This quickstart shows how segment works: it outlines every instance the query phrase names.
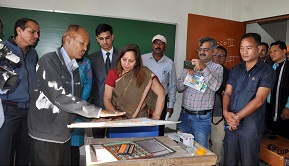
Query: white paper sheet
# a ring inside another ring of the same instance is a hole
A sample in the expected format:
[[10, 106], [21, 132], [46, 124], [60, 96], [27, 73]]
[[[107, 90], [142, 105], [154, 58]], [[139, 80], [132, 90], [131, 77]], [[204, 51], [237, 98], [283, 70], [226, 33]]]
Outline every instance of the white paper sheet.
[[113, 121], [97, 122], [75, 122], [70, 125], [67, 125], [69, 129], [70, 128], [95, 128], [112, 127], [127, 127], [146, 126], [153, 126], [171, 124], [180, 123], [180, 121], [175, 122], [175, 121], [157, 120], [155, 120], [147, 118], [137, 118], [133, 119], [129, 119]]

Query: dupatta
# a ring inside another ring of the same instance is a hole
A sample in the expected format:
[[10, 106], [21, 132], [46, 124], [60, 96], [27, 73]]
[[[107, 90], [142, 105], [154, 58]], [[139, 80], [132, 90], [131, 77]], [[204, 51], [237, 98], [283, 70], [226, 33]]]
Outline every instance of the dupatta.
[[155, 76], [148, 68], [144, 67], [143, 67], [140, 72], [145, 72], [145, 76], [143, 84], [139, 87], [137, 87], [136, 83], [137, 79], [134, 75], [133, 71], [129, 72], [123, 76], [116, 80], [115, 87], [112, 93], [112, 104], [117, 111], [122, 111], [126, 112], [126, 116], [129, 118], [146, 117], [150, 116], [148, 111], [154, 110], [156, 102], [157, 96], [151, 89], [152, 81], [155, 77]]

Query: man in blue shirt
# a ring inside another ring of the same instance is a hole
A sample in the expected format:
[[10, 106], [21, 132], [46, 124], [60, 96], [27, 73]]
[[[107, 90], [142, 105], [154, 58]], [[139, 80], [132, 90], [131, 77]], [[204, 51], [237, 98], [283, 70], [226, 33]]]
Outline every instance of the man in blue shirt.
[[261, 138], [265, 127], [265, 100], [273, 87], [275, 76], [274, 70], [266, 63], [259, 59], [261, 36], [256, 33], [248, 33], [242, 36], [240, 52], [243, 61], [232, 69], [229, 76], [223, 98], [223, 114], [226, 120], [224, 146], [224, 165], [238, 165], [239, 161], [243, 165], [259, 165], [260, 157], [259, 155]]
[[[164, 55], [164, 52], [166, 48], [166, 44], [167, 42], [165, 37], [161, 35], [157, 34], [159, 35], [154, 36], [152, 40], [152, 48], [153, 52], [142, 55], [142, 58], [144, 66], [146, 66], [156, 75], [163, 86], [166, 92], [166, 98], [164, 108], [162, 112], [161, 119], [162, 120], [164, 120], [167, 113], [168, 112], [170, 117], [172, 115], [173, 111], [174, 104], [176, 100], [176, 80], [177, 80], [176, 76], [175, 65], [173, 61], [171, 59]], [[164, 135], [164, 126], [160, 126], [159, 133], [160, 137]]]
[[[14, 69], [15, 73], [19, 76], [19, 81], [17, 85], [13, 87], [6, 93], [0, 95], [2, 101], [5, 119], [3, 125], [0, 129], [0, 157], [1, 165], [13, 165], [14, 161], [16, 165], [29, 165], [29, 148], [28, 144], [29, 140], [27, 124], [27, 117], [29, 105], [31, 98], [32, 89], [32, 85], [34, 78], [36, 64], [38, 60], [38, 55], [34, 47], [38, 40], [40, 31], [38, 23], [34, 20], [26, 18], [22, 18], [17, 20], [14, 26], [14, 36], [9, 37], [7, 41], [4, 42], [14, 54], [20, 58], [20, 62], [18, 64], [16, 69]], [[13, 70], [13, 67], [7, 65], [7, 70]]]

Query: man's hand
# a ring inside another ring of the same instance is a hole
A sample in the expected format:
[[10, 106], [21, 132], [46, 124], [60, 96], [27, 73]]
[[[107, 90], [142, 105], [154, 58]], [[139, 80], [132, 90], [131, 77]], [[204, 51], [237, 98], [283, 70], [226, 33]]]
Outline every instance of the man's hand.
[[281, 118], [281, 120], [285, 120], [289, 119], [289, 108], [287, 108], [285, 107], [282, 112], [280, 116]]
[[205, 64], [201, 61], [198, 59], [192, 59], [192, 64], [195, 65], [194, 70], [195, 72], [198, 71], [204, 70], [206, 68], [206, 64]]
[[173, 113], [174, 109], [173, 111], [173, 108], [167, 108], [166, 111], [170, 113], [169, 115], [169, 119]]
[[127, 112], [121, 112], [117, 111], [113, 112], [112, 111], [102, 110], [100, 114], [100, 117], [110, 117], [121, 116], [125, 114]]
[[194, 70], [188, 69], [187, 73], [191, 75], [192, 76], [194, 76], [194, 72], [195, 74]]
[[226, 121], [230, 127], [229, 128], [230, 131], [235, 130], [237, 130], [237, 126], [239, 125], [240, 120], [238, 116], [232, 112], [225, 111], [223, 112], [224, 116], [224, 117]]

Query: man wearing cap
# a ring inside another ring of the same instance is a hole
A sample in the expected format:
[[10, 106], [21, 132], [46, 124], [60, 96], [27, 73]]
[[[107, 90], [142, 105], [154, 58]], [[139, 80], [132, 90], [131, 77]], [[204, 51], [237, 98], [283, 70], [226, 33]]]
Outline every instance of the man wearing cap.
[[[176, 100], [176, 76], [175, 65], [173, 61], [163, 54], [166, 48], [166, 44], [167, 42], [165, 37], [159, 34], [155, 36], [154, 36], [152, 40], [152, 51], [153, 52], [142, 55], [142, 58], [144, 66], [146, 66], [156, 75], [163, 86], [165, 90], [166, 94], [166, 98], [164, 108], [162, 112], [161, 119], [162, 120], [164, 120], [167, 113], [168, 112], [170, 117], [172, 115], [173, 111], [174, 104]], [[164, 135], [164, 126], [160, 126], [159, 133], [160, 137]]]
[[[177, 124], [177, 130], [182, 132], [189, 133], [194, 135], [196, 141], [206, 148], [208, 148], [208, 142], [209, 136], [211, 129], [211, 122], [212, 114], [211, 110], [213, 109], [215, 98], [215, 93], [220, 87], [222, 83], [223, 75], [223, 67], [220, 65], [213, 62], [212, 59], [217, 47], [217, 43], [215, 39], [209, 37], [205, 37], [200, 39], [198, 45], [199, 46], [197, 50], [199, 59], [192, 59], [191, 61], [194, 66], [194, 70], [184, 69], [180, 77], [177, 82], [177, 89], [179, 92], [183, 92], [182, 104], [180, 116], [179, 120], [181, 123]], [[200, 89], [193, 85], [199, 82], [202, 82]]]

